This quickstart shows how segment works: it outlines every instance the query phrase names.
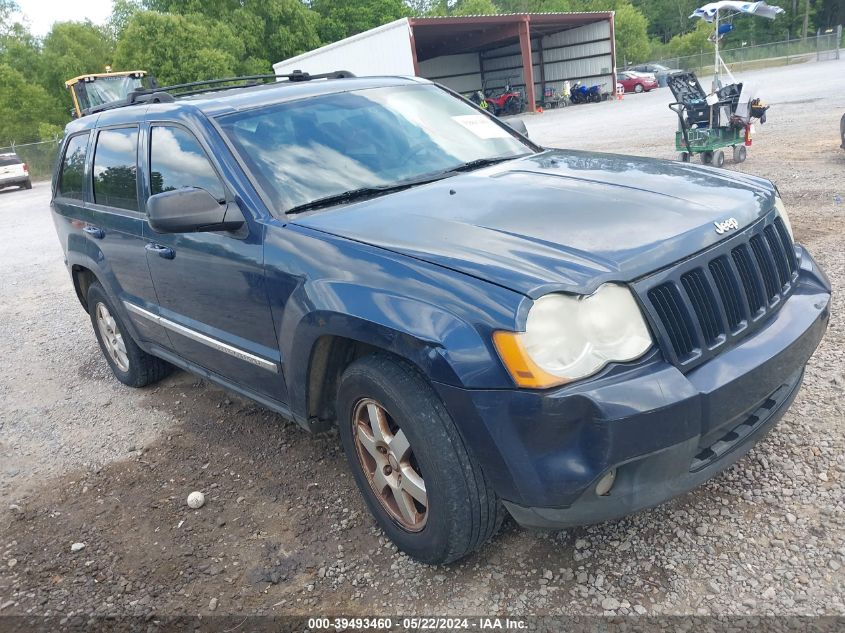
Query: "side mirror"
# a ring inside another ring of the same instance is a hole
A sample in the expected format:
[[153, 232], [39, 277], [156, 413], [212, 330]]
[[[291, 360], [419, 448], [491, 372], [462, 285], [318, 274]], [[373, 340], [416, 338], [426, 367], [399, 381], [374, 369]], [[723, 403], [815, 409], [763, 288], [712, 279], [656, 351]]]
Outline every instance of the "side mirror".
[[208, 192], [199, 188], [187, 187], [155, 194], [147, 200], [147, 212], [151, 228], [160, 233], [178, 233], [212, 231], [229, 231], [236, 230], [244, 224], [244, 218], [237, 206], [224, 203], [222, 204]]
[[525, 137], [529, 139], [529, 134], [525, 122], [521, 119], [511, 118], [504, 121], [507, 125]]

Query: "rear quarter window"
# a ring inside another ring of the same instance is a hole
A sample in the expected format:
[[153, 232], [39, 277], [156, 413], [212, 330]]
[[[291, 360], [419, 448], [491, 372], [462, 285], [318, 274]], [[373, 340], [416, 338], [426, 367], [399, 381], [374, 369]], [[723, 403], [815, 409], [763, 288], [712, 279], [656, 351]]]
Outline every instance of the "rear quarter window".
[[8, 166], [20, 164], [23, 162], [17, 155], [11, 154], [13, 155], [0, 155], [0, 166]]
[[62, 162], [61, 171], [59, 179], [58, 195], [67, 198], [82, 200], [84, 196], [84, 168], [86, 160], [86, 152], [89, 135], [87, 133], [72, 137], [67, 144]]

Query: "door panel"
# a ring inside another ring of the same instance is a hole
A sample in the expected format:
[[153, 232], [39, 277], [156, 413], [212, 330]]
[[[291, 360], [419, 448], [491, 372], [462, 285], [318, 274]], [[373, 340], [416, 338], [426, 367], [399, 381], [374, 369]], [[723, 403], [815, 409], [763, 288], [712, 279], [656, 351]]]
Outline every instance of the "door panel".
[[[279, 349], [269, 304], [263, 269], [263, 227], [246, 209], [242, 209], [247, 222], [238, 232], [209, 232], [170, 234], [158, 234], [144, 221], [144, 237], [150, 246], [146, 255], [158, 299], [162, 322], [168, 329], [174, 348], [181, 356], [236, 383], [282, 402], [287, 401], [280, 369]], [[224, 204], [237, 205], [233, 196], [228, 195], [206, 152], [194, 134], [179, 125], [151, 125], [147, 137], [151, 194], [188, 186], [204, 188]]]
[[[157, 300], [146, 259], [142, 217], [138, 209], [137, 163], [139, 126], [104, 128], [97, 132], [89, 181], [91, 185], [90, 196], [93, 202], [88, 205], [86, 223], [81, 232], [99, 248], [112, 291], [119, 301], [140, 306], [153, 312], [156, 308]], [[130, 314], [141, 339], [167, 347], [171, 346], [167, 332], [157, 323]]]
[[[92, 178], [96, 136], [91, 140], [89, 132], [70, 137], [65, 146], [53, 207], [59, 235], [66, 235], [69, 260], [93, 269], [108, 293], [119, 302], [127, 301], [152, 307], [157, 303], [144, 251], [145, 242], [142, 235], [142, 221], [139, 214], [92, 203]], [[142, 340], [159, 343], [165, 341], [169, 347], [166, 331], [160, 326], [147, 320], [134, 320], [137, 333]], [[137, 159], [131, 147], [132, 133], [137, 137], [137, 127], [124, 129], [128, 133], [122, 137], [130, 140], [126, 160], [135, 165]]]

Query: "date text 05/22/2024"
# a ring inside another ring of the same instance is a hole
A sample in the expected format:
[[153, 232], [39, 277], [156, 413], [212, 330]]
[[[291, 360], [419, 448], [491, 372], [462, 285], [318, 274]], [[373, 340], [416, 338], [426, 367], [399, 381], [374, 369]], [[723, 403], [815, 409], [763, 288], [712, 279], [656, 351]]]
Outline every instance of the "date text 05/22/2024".
[[367, 629], [376, 631], [385, 630], [392, 630], [394, 626], [401, 625], [402, 628], [412, 630], [453, 631], [462, 630], [527, 630], [527, 623], [520, 619], [489, 617], [468, 618], [464, 617], [453, 618], [443, 617], [406, 617], [399, 619], [376, 617], [371, 618], [361, 617], [350, 618], [336, 617], [334, 618], [309, 618], [308, 623], [308, 629], [313, 631], [322, 630], [347, 630], [351, 628], [356, 630]]

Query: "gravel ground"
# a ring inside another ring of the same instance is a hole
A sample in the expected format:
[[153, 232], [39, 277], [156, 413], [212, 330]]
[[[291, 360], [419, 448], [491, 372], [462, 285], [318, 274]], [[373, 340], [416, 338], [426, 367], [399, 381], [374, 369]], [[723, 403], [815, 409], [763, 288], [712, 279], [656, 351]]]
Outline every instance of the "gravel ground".
[[[49, 186], [0, 193], [0, 212], [6, 237], [0, 255], [4, 272], [0, 295], [0, 519], [0, 615], [55, 615], [57, 622], [84, 627], [90, 617], [110, 615], [406, 614], [845, 614], [845, 495], [843, 331], [845, 272], [845, 152], [838, 148], [838, 121], [845, 109], [845, 60], [749, 73], [773, 107], [743, 165], [725, 167], [764, 175], [779, 184], [799, 240], [810, 248], [834, 284], [833, 318], [827, 336], [808, 366], [804, 386], [780, 425], [740, 463], [688, 495], [620, 521], [555, 533], [527, 532], [508, 522], [490, 546], [458, 564], [442, 568], [423, 566], [398, 553], [371, 520], [348, 473], [336, 434], [312, 438], [290, 422], [186, 373], [178, 373], [153, 388], [132, 391], [112, 379], [66, 274], [48, 210]], [[581, 106], [528, 118], [532, 138], [547, 144], [672, 158], [670, 140], [674, 127], [667, 91], [627, 96], [623, 102]], [[206, 492], [205, 507], [189, 511], [184, 500], [192, 489]]]

